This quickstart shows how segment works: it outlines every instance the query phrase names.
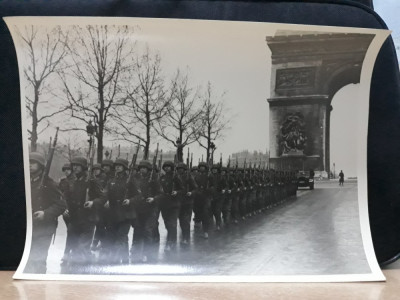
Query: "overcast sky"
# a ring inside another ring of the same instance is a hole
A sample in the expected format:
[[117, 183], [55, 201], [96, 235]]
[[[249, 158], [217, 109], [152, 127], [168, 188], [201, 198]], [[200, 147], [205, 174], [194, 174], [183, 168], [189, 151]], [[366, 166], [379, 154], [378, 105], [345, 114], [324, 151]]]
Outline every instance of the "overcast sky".
[[[266, 35], [274, 35], [277, 27], [262, 23], [238, 22], [189, 21], [181, 22], [172, 20], [158, 21], [147, 19], [136, 20], [132, 19], [114, 19], [116, 23], [123, 24], [129, 22], [134, 25], [140, 24], [140, 29], [137, 33], [138, 46], [143, 48], [147, 45], [153, 50], [157, 50], [161, 54], [164, 73], [168, 78], [179, 68], [190, 67], [190, 78], [193, 84], [200, 84], [205, 86], [208, 80], [213, 84], [216, 95], [226, 92], [224, 99], [230, 108], [230, 113], [233, 117], [230, 130], [226, 134], [225, 139], [216, 141], [217, 148], [216, 152], [217, 158], [222, 151], [226, 159], [231, 153], [247, 149], [251, 151], [265, 151], [269, 145], [269, 108], [267, 99], [270, 95], [270, 52], [265, 40]], [[357, 138], [355, 128], [357, 124], [356, 111], [356, 102], [350, 102], [358, 94], [358, 85], [350, 85], [339, 91], [332, 101], [333, 109], [331, 121], [331, 165], [336, 164], [336, 170], [343, 169], [346, 175], [356, 176], [356, 151], [355, 142]], [[195, 163], [204, 150], [191, 146], [195, 156]], [[54, 130], [48, 130], [40, 139], [47, 141], [50, 135], [54, 134]], [[62, 21], [58, 18], [53, 18], [46, 26], [51, 26]], [[44, 22], [43, 18], [37, 18], [33, 21], [37, 23]], [[164, 149], [171, 146], [164, 144]], [[83, 141], [87, 138], [82, 136]]]

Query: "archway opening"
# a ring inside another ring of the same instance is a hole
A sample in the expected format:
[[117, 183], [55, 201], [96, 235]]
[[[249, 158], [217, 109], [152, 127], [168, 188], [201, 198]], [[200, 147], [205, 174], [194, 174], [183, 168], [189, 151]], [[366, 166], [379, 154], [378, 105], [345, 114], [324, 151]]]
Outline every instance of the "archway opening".
[[333, 108], [331, 112], [330, 121], [330, 167], [331, 173], [335, 175], [336, 179], [341, 169], [343, 171], [346, 177], [357, 177], [357, 134], [356, 130], [357, 126], [357, 101], [353, 100], [357, 98], [359, 84], [349, 84], [340, 89], [334, 96], [331, 103]]

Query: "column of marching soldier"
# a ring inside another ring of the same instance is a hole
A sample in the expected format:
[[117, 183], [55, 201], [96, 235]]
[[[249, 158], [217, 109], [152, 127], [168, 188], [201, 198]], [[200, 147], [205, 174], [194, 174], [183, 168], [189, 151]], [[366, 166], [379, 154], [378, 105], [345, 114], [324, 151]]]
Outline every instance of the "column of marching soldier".
[[[58, 187], [47, 175], [39, 185], [46, 163], [43, 154], [35, 152], [30, 154], [30, 160], [33, 231], [30, 257], [25, 272], [45, 273], [48, 250], [57, 226], [57, 218], [62, 214], [67, 227], [67, 235], [65, 249], [61, 264], [65, 268], [93, 264], [103, 264], [110, 265], [152, 261], [156, 259], [160, 242], [158, 219], [161, 213], [167, 233], [164, 251], [173, 251], [178, 243], [177, 237], [178, 223], [181, 230], [181, 247], [190, 244], [192, 214], [195, 228], [201, 228], [203, 238], [208, 238], [211, 227], [218, 231], [248, 218], [282, 202], [286, 198], [296, 194], [296, 175], [294, 171], [277, 171], [259, 166], [247, 167], [230, 167], [230, 161], [225, 168], [221, 163], [212, 165], [202, 162], [196, 167], [189, 163], [166, 161], [161, 164], [161, 159], [156, 163], [157, 157], [153, 157], [153, 163], [144, 159], [135, 165], [122, 158], [104, 159], [101, 164], [94, 164], [90, 167], [86, 158], [76, 157], [62, 167], [65, 177], [60, 180]], [[128, 236], [131, 226], [133, 230], [132, 244], [129, 250]]]

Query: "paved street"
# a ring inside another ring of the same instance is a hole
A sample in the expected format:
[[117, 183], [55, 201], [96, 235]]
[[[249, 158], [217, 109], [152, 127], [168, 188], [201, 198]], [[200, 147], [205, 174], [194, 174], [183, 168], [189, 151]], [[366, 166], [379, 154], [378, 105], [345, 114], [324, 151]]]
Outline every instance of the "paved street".
[[[370, 272], [362, 245], [358, 215], [357, 182], [347, 182], [340, 188], [336, 182], [317, 182], [313, 191], [304, 189], [297, 192], [297, 198], [293, 198], [280, 205], [240, 223], [224, 229], [220, 232], [212, 231], [208, 240], [202, 238], [198, 229], [193, 229], [190, 247], [182, 248], [178, 245], [177, 249], [167, 255], [163, 254], [166, 232], [161, 218], [160, 222], [161, 240], [157, 265], [144, 265], [136, 264], [121, 267], [117, 270], [113, 268], [106, 271], [112, 273], [149, 274], [237, 275], [306, 275], [368, 273]], [[60, 273], [60, 264], [65, 242], [65, 224], [60, 220], [55, 243], [51, 246], [48, 261], [48, 273]]]

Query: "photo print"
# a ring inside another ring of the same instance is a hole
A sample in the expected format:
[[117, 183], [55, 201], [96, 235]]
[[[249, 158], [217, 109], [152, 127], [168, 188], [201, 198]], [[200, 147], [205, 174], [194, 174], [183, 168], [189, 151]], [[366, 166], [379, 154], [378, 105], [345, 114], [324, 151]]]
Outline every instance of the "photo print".
[[370, 79], [376, 56], [389, 32], [381, 30], [247, 22], [130, 18], [10, 17], [5, 19], [14, 40], [19, 64], [27, 206], [27, 235], [25, 252], [14, 278], [56, 280], [216, 281], [361, 281], [384, 280], [374, 255], [368, 222], [366, 154]]

